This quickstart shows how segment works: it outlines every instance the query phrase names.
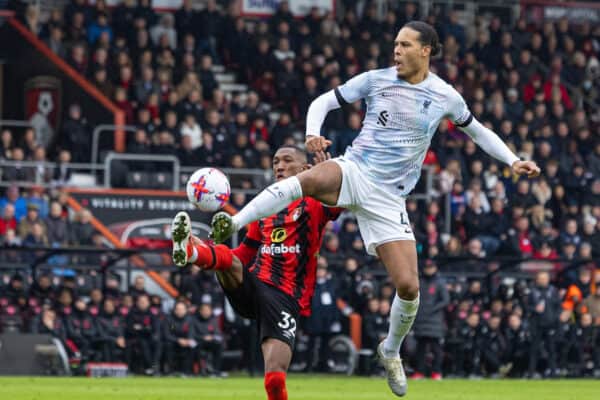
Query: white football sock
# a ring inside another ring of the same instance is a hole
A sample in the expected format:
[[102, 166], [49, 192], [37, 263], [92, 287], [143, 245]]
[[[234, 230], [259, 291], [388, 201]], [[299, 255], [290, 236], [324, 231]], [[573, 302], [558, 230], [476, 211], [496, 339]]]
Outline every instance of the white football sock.
[[406, 300], [402, 299], [395, 294], [390, 313], [390, 324], [388, 334], [384, 342], [383, 348], [386, 357], [398, 357], [403, 340], [409, 331], [413, 323], [416, 316], [419, 304], [419, 295], [413, 300]]
[[281, 181], [274, 183], [261, 192], [253, 199], [238, 213], [232, 217], [233, 224], [236, 231], [248, 224], [255, 221], [272, 215], [282, 210], [289, 204], [295, 200], [302, 197], [302, 188], [299, 180], [296, 176], [292, 176]]

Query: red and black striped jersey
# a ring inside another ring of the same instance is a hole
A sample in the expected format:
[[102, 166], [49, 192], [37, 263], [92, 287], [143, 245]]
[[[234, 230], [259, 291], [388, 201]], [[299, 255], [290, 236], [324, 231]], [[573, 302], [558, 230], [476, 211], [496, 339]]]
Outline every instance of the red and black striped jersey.
[[247, 233], [240, 247], [234, 250], [235, 254], [245, 266], [249, 264], [255, 256], [255, 262], [249, 266], [249, 271], [262, 281], [279, 289], [296, 299], [299, 305], [302, 315], [310, 315], [310, 305], [315, 286], [317, 258], [321, 247], [323, 230], [328, 221], [337, 219], [342, 210], [338, 208], [331, 208], [310, 197], [305, 197], [295, 201], [282, 211], [274, 215], [255, 222], [249, 225]]

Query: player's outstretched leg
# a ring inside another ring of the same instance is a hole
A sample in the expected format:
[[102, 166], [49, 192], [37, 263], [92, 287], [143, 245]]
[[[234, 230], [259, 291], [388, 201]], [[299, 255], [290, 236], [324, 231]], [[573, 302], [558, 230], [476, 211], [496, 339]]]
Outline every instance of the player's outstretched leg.
[[303, 192], [299, 178], [296, 176], [292, 176], [274, 183], [261, 192], [253, 199], [237, 214], [233, 217], [224, 212], [219, 212], [213, 217], [211, 236], [216, 243], [221, 243], [229, 238], [232, 234], [251, 222], [271, 215], [280, 211], [285, 208], [288, 204], [301, 197]]
[[179, 211], [176, 215], [172, 222], [171, 229], [171, 235], [173, 244], [172, 257], [174, 264], [180, 267], [186, 266], [189, 257], [187, 251], [191, 236], [191, 221], [189, 215], [184, 211]]
[[177, 214], [172, 223], [173, 260], [176, 265], [182, 267], [189, 263], [193, 263], [198, 265], [205, 269], [213, 269], [223, 271], [230, 269], [233, 263], [233, 255], [230, 249], [224, 245], [212, 245], [192, 235], [191, 228], [191, 221], [189, 216], [186, 212], [182, 211]]
[[405, 374], [399, 354], [403, 340], [410, 330], [417, 313], [419, 302], [419, 288], [416, 247], [414, 241], [408, 240], [399, 240], [386, 243], [377, 247], [377, 252], [397, 290], [390, 312], [390, 324], [387, 337], [378, 347], [377, 352], [381, 363], [385, 368], [389, 387], [393, 393], [399, 396], [405, 395], [408, 387]]

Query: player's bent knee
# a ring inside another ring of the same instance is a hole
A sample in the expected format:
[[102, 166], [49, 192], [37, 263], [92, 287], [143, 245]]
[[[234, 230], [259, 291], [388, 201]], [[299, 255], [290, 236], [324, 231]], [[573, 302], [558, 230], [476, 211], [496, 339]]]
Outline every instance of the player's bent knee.
[[303, 196], [313, 196], [317, 194], [319, 190], [320, 183], [320, 179], [317, 173], [316, 175], [313, 170], [308, 170], [297, 176], [299, 180], [302, 188], [302, 192]]
[[398, 296], [404, 300], [413, 300], [418, 296], [419, 292], [419, 286], [418, 281], [415, 283], [403, 283], [396, 286]]

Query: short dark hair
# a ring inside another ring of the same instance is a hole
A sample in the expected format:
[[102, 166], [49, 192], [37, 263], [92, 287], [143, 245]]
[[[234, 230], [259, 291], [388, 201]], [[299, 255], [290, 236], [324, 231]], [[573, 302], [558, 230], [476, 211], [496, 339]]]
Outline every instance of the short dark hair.
[[419, 42], [424, 46], [431, 46], [431, 56], [437, 56], [442, 51], [442, 46], [440, 42], [439, 37], [434, 27], [427, 23], [420, 21], [411, 21], [402, 26], [408, 28], [419, 32]]
[[287, 144], [285, 145], [281, 145], [277, 150], [283, 149], [286, 148], [292, 149], [299, 154], [305, 159], [306, 159], [307, 161], [308, 157], [306, 150], [296, 145]]

